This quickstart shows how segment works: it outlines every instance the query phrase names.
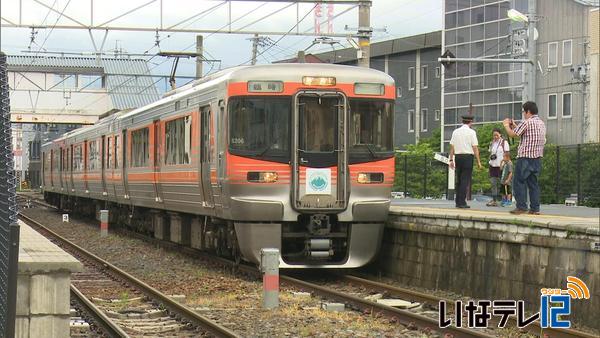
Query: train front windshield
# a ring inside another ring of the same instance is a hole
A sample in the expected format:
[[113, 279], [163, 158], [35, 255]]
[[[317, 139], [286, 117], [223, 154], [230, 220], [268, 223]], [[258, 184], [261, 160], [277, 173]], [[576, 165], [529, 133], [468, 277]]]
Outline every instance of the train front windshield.
[[[240, 156], [249, 157], [284, 163], [289, 163], [291, 156], [291, 135], [292, 98], [288, 97], [266, 97], [234, 97], [229, 100], [229, 145], [230, 153]], [[349, 99], [349, 140], [348, 147], [351, 164], [376, 160], [393, 156], [393, 128], [394, 122], [392, 101], [380, 99]], [[329, 119], [323, 118], [322, 121], [305, 121], [315, 122], [324, 127], [330, 126], [330, 131], [320, 138], [315, 135], [305, 138], [301, 138], [301, 143], [310, 150], [324, 152], [333, 151], [335, 135], [337, 129], [335, 123], [330, 123]], [[323, 145], [311, 147], [310, 145], [318, 140], [329, 140], [327, 147]], [[338, 104], [336, 100], [330, 100], [332, 105]], [[336, 109], [332, 109], [326, 112], [334, 113]]]
[[285, 163], [289, 162], [290, 156], [290, 139], [291, 97], [259, 97], [255, 98], [243, 97], [231, 98], [229, 104], [230, 138], [229, 146], [231, 153], [236, 155], [257, 158]]
[[394, 123], [393, 104], [391, 101], [366, 99], [350, 99], [350, 110], [349, 141], [350, 163], [369, 161], [376, 159], [393, 157], [393, 129]]

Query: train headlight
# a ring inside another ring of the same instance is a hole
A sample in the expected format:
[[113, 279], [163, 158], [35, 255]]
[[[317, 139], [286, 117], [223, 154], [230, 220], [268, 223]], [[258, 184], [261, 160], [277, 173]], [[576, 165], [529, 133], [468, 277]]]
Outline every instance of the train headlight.
[[383, 182], [383, 177], [384, 177], [383, 173], [359, 173], [357, 179], [358, 183], [362, 184], [381, 183]]
[[247, 178], [248, 182], [259, 183], [273, 183], [277, 181], [278, 177], [278, 176], [276, 172], [248, 172], [247, 174]]
[[336, 84], [336, 78], [334, 77], [324, 77], [308, 76], [304, 76], [302, 80], [302, 81], [304, 85], [317, 86], [335, 86]]

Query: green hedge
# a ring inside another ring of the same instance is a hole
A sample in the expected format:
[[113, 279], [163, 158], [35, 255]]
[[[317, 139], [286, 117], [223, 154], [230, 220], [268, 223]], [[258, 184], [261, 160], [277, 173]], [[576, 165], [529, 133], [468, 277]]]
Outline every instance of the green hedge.
[[[570, 146], [559, 146], [548, 144], [545, 148], [540, 178], [541, 198], [543, 204], [564, 203], [565, 198], [578, 193], [581, 205], [600, 207], [600, 144], [585, 144]], [[433, 158], [434, 153], [440, 149], [440, 134], [438, 129], [431, 138], [423, 139], [418, 145], [408, 145], [406, 152], [396, 154], [396, 175], [393, 190], [398, 191], [406, 191], [410, 197], [421, 198], [427, 197], [440, 198], [446, 193], [447, 179], [447, 167]], [[473, 193], [491, 194], [491, 185], [489, 181], [487, 166], [489, 155], [488, 147], [492, 137], [492, 130], [496, 127], [503, 130], [501, 124], [492, 124], [476, 127], [477, 131], [483, 168], [479, 170], [474, 170], [473, 179]], [[518, 140], [509, 139], [513, 161], [516, 159]]]

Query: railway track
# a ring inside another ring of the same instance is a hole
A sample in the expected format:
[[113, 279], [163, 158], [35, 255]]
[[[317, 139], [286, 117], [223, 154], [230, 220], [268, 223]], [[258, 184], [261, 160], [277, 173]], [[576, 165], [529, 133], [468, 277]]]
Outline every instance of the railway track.
[[[374, 315], [379, 314], [396, 319], [401, 323], [407, 326], [415, 326], [425, 331], [433, 332], [438, 331], [444, 334], [449, 334], [454, 337], [470, 337], [475, 338], [494, 337], [486, 333], [470, 329], [452, 327], [441, 330], [438, 326], [438, 321], [430, 317], [416, 313], [391, 307], [328, 288], [320, 285], [286, 275], [280, 275], [281, 282], [290, 286], [307, 291], [311, 292], [324, 298], [339, 301], [355, 309], [370, 313]], [[144, 240], [163, 247], [187, 254], [192, 256], [215, 261], [223, 265], [228, 266], [241, 272], [260, 278], [262, 273], [255, 267], [243, 264], [239, 265], [230, 260], [205, 253], [198, 250], [187, 247], [174, 243], [153, 238], [134, 232], [127, 230], [119, 230], [130, 236]]]
[[[488, 333], [472, 329], [451, 327], [439, 330], [437, 318], [432, 317], [388, 306], [348, 294], [288, 275], [280, 275], [282, 283], [317, 294], [327, 299], [335, 300], [346, 304], [353, 308], [372, 313], [377, 313], [397, 319], [401, 323], [408, 325], [414, 325], [427, 331], [436, 331], [456, 337], [493, 337]], [[378, 282], [352, 275], [345, 275], [335, 274], [336, 278], [348, 283], [367, 288], [375, 292], [384, 292], [400, 299], [415, 302], [426, 303], [436, 307], [440, 300], [452, 301], [412, 290]], [[207, 253], [171, 242], [158, 239], [124, 229], [119, 229], [128, 235], [160, 246], [164, 248], [174, 250], [195, 257], [216, 261], [223, 265], [238, 269], [244, 273], [260, 277], [260, 273], [254, 266], [238, 265], [230, 260], [214, 256]], [[580, 330], [547, 328], [542, 330], [536, 321], [525, 328], [526, 332], [536, 336], [552, 338], [574, 337], [579, 338], [593, 338], [598, 336]], [[32, 200], [33, 203], [48, 207], [52, 207], [43, 202]], [[514, 321], [506, 326], [517, 327]]]
[[[125, 337], [148, 334], [158, 334], [162, 336], [194, 337], [203, 336], [238, 337], [237, 334], [173, 300], [164, 294], [124, 271], [80, 247], [49, 229], [39, 222], [24, 215], [19, 215], [20, 219], [46, 236], [56, 240], [59, 246], [71, 253], [84, 264], [84, 272], [71, 275], [72, 281], [71, 292], [94, 318], [95, 324], [103, 328], [108, 336]], [[104, 299], [100, 295], [114, 295], [115, 291], [120, 297], [116, 300], [110, 297]]]

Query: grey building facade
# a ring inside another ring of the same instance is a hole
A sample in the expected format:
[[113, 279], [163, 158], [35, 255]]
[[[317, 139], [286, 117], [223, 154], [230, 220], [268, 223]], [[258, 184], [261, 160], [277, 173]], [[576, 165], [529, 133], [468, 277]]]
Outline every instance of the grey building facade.
[[[523, 23], [514, 22], [508, 18], [507, 11], [511, 8], [528, 15], [534, 9], [529, 6], [535, 4], [535, 19], [539, 36], [536, 42], [537, 52], [532, 58], [535, 62], [536, 84], [535, 97], [540, 113], [548, 128], [548, 143], [561, 144], [574, 144], [590, 141], [585, 135], [590, 119], [588, 105], [590, 94], [586, 87], [589, 82], [583, 74], [599, 70], [590, 69], [588, 60], [589, 22], [589, 11], [597, 1], [567, 0], [446, 0], [444, 8], [444, 26], [442, 50], [451, 52], [457, 57], [484, 58], [527, 58], [512, 53], [512, 34], [514, 30], [525, 27]], [[466, 63], [460, 62], [444, 70], [442, 87], [444, 119], [444, 142], [448, 142], [452, 132], [459, 124], [461, 115], [469, 112], [471, 104], [476, 124], [497, 122], [507, 118], [521, 119], [521, 105], [523, 101], [523, 65], [515, 63]], [[583, 73], [579, 69], [586, 69]]]
[[[440, 128], [441, 108], [440, 102], [441, 94], [441, 66], [437, 60], [441, 53], [441, 31], [437, 31], [419, 35], [372, 43], [371, 48], [371, 67], [384, 72], [393, 77], [396, 83], [395, 122], [394, 145], [398, 148], [403, 148], [408, 144], [414, 144], [420, 139], [432, 136], [433, 132]], [[313, 55], [324, 62], [353, 65], [357, 65], [356, 50], [351, 48], [347, 48]]]

